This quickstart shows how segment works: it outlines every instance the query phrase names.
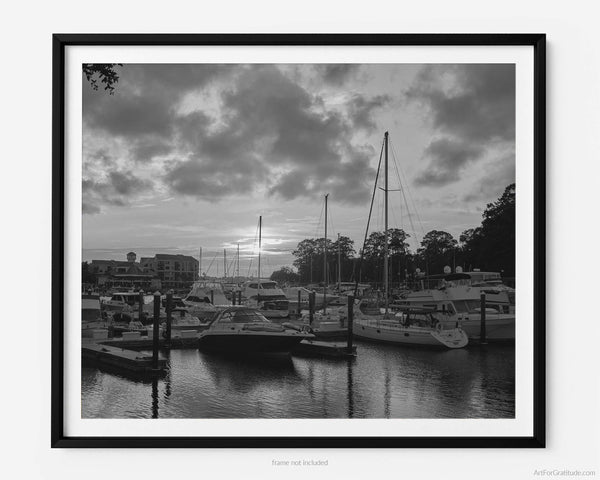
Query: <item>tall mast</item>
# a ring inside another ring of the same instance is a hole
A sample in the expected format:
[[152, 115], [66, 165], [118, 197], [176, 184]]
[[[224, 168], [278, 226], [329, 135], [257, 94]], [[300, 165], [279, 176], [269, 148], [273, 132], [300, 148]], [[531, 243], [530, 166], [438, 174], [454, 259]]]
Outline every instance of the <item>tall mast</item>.
[[259, 216], [259, 241], [258, 262], [258, 297], [258, 301], [260, 301], [261, 277], [261, 256], [262, 234], [262, 216]]
[[227, 264], [226, 249], [224, 249], [224, 255], [223, 259], [224, 263], [224, 278], [228, 277], [227, 276]]
[[327, 277], [327, 253], [326, 249], [327, 245], [327, 234], [328, 212], [328, 193], [325, 196], [325, 214], [324, 249], [324, 253], [323, 260], [324, 258], [323, 270], [324, 274], [323, 301], [323, 312], [326, 313], [326, 293], [328, 280]]
[[384, 170], [385, 186], [384, 190], [385, 194], [385, 221], [384, 244], [384, 283], [385, 315], [388, 315], [389, 303], [389, 296], [388, 292], [389, 288], [388, 281], [388, 209], [388, 132], [385, 132], [384, 138], [385, 158]]
[[199, 252], [199, 279], [201, 278], [202, 274], [202, 247], [200, 247]]
[[236, 276], [239, 280], [240, 261], [239, 256], [240, 249], [239, 251], [239, 241], [237, 244], [237, 265]]
[[338, 258], [337, 259], [338, 273], [337, 278], [338, 276], [338, 295], [340, 294], [341, 288], [341, 254], [340, 237], [340, 233], [338, 233], [337, 236], [338, 249], [337, 254]]

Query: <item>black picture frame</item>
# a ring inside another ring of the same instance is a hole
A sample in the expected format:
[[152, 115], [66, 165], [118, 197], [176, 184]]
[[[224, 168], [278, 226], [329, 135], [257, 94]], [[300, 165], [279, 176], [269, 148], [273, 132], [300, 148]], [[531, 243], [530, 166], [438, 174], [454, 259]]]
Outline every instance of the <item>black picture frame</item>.
[[[51, 446], [55, 448], [146, 448], [151, 447], [174, 448], [202, 447], [267, 448], [441, 448], [462, 448], [466, 447], [487, 448], [544, 448], [546, 440], [545, 355], [545, 199], [546, 115], [545, 34], [54, 34], [52, 41], [53, 68], [52, 89], [52, 296], [51, 422]], [[64, 434], [64, 356], [65, 204], [65, 47], [82, 46], [182, 46], [186, 45], [243, 46], [469, 46], [533, 46], [534, 64], [534, 166], [534, 246], [534, 326], [533, 360], [534, 364], [533, 417], [533, 435], [524, 437], [180, 437], [71, 437]]]

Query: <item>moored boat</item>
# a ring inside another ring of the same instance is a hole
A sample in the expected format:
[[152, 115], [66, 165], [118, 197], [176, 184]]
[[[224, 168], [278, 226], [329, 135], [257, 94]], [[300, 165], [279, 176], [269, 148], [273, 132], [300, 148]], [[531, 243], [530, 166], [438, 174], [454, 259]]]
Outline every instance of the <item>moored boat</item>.
[[363, 313], [361, 306], [362, 302], [359, 302], [354, 314], [355, 324], [353, 331], [355, 336], [362, 339], [399, 345], [457, 348], [465, 347], [468, 343], [469, 339], [465, 331], [456, 325], [456, 318], [454, 323], [437, 318], [436, 313], [429, 310], [409, 309], [396, 314], [383, 315], [379, 314], [371, 315]]
[[269, 354], [273, 353], [284, 354], [289, 353], [301, 340], [315, 338], [312, 334], [271, 322], [257, 309], [244, 306], [231, 306], [218, 313], [211, 322], [208, 328], [199, 334], [199, 348], [233, 354]]

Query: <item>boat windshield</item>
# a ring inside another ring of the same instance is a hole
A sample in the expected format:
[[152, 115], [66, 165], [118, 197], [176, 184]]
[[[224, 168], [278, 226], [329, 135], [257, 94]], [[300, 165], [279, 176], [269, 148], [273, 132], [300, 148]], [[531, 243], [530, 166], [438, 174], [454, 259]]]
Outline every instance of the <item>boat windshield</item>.
[[226, 311], [216, 320], [216, 323], [270, 323], [269, 320], [257, 311], [249, 309], [236, 309], [232, 310]]
[[189, 296], [185, 298], [186, 301], [198, 303], [210, 303], [210, 299], [207, 297], [201, 298], [197, 296], [193, 295], [189, 295]]
[[[260, 289], [276, 289], [278, 285], [274, 282], [261, 282], [260, 285]], [[248, 285], [248, 288], [253, 289], [257, 289], [259, 288], [258, 283], [252, 283]]]

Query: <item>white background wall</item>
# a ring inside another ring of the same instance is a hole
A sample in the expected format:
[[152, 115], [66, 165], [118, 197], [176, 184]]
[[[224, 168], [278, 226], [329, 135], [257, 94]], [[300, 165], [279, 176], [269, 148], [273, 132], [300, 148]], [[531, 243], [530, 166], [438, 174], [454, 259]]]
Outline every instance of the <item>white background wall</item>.
[[[535, 469], [595, 469], [600, 476], [598, 396], [598, 269], [599, 151], [600, 122], [598, 12], [591, 1], [548, 2], [435, 0], [408, 2], [361, 1], [327, 2], [322, 0], [190, 2], [170, 0], [80, 2], [56, 1], [48, 2], [6, 2], [2, 7], [0, 97], [2, 152], [1, 194], [2, 198], [2, 290], [6, 307], [2, 309], [0, 396], [1, 428], [0, 469], [7, 478], [200, 478], [242, 475], [248, 478], [361, 477], [385, 474], [395, 478], [531, 478]], [[447, 450], [347, 451], [107, 450], [50, 450], [50, 349], [51, 37], [52, 33], [182, 32], [546, 32], [548, 36], [548, 261], [548, 447], [544, 450]], [[330, 467], [319, 469], [271, 467], [271, 459], [327, 458]]]

